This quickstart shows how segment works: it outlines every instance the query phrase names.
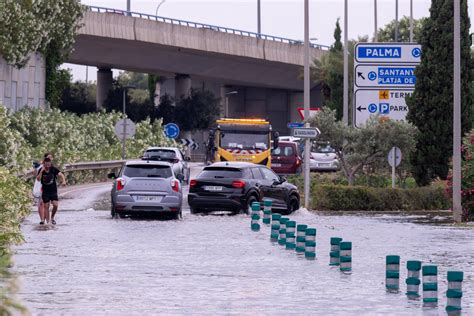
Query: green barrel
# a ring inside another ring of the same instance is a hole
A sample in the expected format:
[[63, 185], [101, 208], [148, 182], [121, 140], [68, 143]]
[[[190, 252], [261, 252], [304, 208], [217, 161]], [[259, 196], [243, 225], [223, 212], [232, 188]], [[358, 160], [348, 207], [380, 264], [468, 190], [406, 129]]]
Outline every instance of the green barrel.
[[437, 305], [438, 301], [438, 282], [437, 277], [438, 271], [437, 266], [433, 265], [422, 266], [422, 276], [423, 298], [423, 302], [425, 306], [433, 306]]
[[316, 243], [315, 241], [307, 240], [305, 242], [305, 258], [309, 259], [310, 260], [314, 260], [316, 257]]
[[286, 239], [286, 249], [290, 250], [294, 250], [296, 247], [295, 238], [296, 240], [295, 233], [293, 232], [288, 232], [288, 228], [287, 226]]
[[422, 261], [414, 260], [411, 260], [407, 261], [407, 276], [406, 280], [407, 290], [406, 294], [409, 299], [416, 299], [420, 297], [419, 292], [419, 286], [421, 282], [420, 280], [421, 262]]
[[286, 229], [280, 228], [279, 232], [279, 236], [278, 243], [280, 245], [285, 245], [286, 243]]
[[448, 289], [446, 293], [447, 300], [446, 311], [449, 313], [459, 313], [462, 309], [461, 302], [463, 294], [462, 289], [463, 275], [463, 271], [448, 271], [447, 275], [448, 285]]
[[251, 215], [251, 230], [254, 231], [259, 231], [260, 229], [260, 225], [259, 223], [260, 217], [259, 215], [254, 213], [254, 214]]
[[342, 238], [338, 237], [331, 237], [330, 240], [331, 249], [330, 250], [330, 260], [329, 265], [332, 266], [339, 266], [340, 262], [340, 243], [342, 240]]
[[300, 253], [304, 253], [305, 251], [305, 243], [306, 241], [304, 236], [297, 236], [296, 239], [296, 246], [295, 248], [296, 252]]
[[352, 242], [345, 241], [341, 241], [339, 245], [340, 247], [340, 255], [339, 260], [340, 258], [340, 271], [344, 272], [348, 272], [352, 271]]
[[399, 288], [400, 268], [400, 256], [396, 255], [387, 255], [386, 258], [386, 281], [385, 279], [386, 289], [389, 291], [398, 292]]
[[271, 211], [267, 210], [264, 210], [263, 213], [263, 218], [262, 222], [265, 224], [269, 225], [271, 222]]

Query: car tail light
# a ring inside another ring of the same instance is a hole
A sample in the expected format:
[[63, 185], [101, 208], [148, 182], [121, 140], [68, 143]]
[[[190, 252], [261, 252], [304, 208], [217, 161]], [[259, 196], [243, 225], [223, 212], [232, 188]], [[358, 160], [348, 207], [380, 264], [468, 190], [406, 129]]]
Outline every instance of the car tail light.
[[191, 179], [189, 184], [191, 188], [196, 186], [197, 184], [197, 180], [193, 179]]
[[235, 188], [244, 188], [245, 186], [245, 181], [239, 180], [234, 181], [232, 182], [232, 186]]
[[178, 192], [179, 192], [179, 181], [177, 180], [172, 180], [171, 185], [173, 191]]
[[120, 190], [124, 189], [125, 184], [125, 180], [122, 178], [118, 178], [117, 181], [117, 191], [121, 191]]

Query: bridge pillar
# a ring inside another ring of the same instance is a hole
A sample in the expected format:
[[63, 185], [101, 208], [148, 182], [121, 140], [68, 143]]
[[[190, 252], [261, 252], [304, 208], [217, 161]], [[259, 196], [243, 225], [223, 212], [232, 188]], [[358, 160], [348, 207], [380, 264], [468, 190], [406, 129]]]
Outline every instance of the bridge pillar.
[[96, 104], [96, 110], [101, 110], [110, 90], [112, 89], [113, 80], [113, 76], [112, 72], [110, 68], [98, 68], [97, 75], [97, 81]]
[[189, 75], [185, 74], [176, 74], [175, 79], [175, 99], [178, 100], [181, 98], [185, 98], [189, 97], [191, 90], [191, 79]]

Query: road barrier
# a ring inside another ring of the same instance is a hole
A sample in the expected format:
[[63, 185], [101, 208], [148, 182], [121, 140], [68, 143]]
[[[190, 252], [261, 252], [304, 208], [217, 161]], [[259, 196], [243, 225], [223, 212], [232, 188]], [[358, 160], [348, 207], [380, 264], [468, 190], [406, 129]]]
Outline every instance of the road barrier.
[[387, 255], [386, 258], [386, 288], [389, 292], [390, 291], [398, 292], [399, 288], [400, 268], [400, 256], [396, 255]]
[[419, 292], [420, 279], [421, 261], [415, 260], [409, 260], [411, 261], [407, 261], [407, 279], [406, 277], [407, 290], [406, 294], [409, 299], [416, 299], [420, 297]]
[[258, 202], [253, 202], [251, 206], [251, 227], [252, 231], [258, 231], [260, 230], [260, 226], [259, 222], [260, 218], [260, 203]]
[[264, 200], [263, 203], [263, 223], [268, 225], [271, 223], [272, 209], [272, 201], [270, 200]]
[[436, 306], [438, 302], [438, 286], [437, 277], [438, 271], [437, 266], [433, 265], [427, 265], [422, 267], [423, 294], [423, 302], [425, 306]]
[[283, 217], [281, 217], [280, 220], [280, 229], [279, 233], [280, 233], [279, 239], [278, 241], [279, 245], [286, 245], [286, 224], [289, 220], [289, 218]]
[[271, 229], [271, 233], [270, 238], [272, 242], [278, 242], [279, 236], [280, 225], [280, 221], [281, 215], [279, 214], [272, 214], [271, 216], [272, 220]]
[[448, 289], [446, 293], [447, 301], [446, 311], [449, 313], [459, 313], [462, 309], [461, 305], [461, 301], [463, 294], [462, 290], [463, 272], [461, 271], [448, 271], [447, 275], [448, 285]]
[[311, 260], [316, 258], [316, 235], [317, 231], [316, 228], [307, 228], [305, 231], [305, 256], [306, 258]]
[[329, 265], [332, 266], [339, 266], [340, 264], [340, 244], [342, 240], [342, 238], [338, 237], [331, 237], [330, 242], [331, 247], [330, 252], [330, 261]]
[[352, 243], [353, 242], [343, 241], [339, 243], [340, 249], [340, 271], [345, 272], [351, 272], [352, 270]]
[[286, 249], [290, 249], [294, 250], [296, 247], [296, 236], [295, 238], [296, 230], [296, 222], [291, 220], [288, 220], [286, 224]]
[[298, 225], [297, 225], [296, 244], [296, 245], [295, 249], [297, 253], [304, 253], [305, 251], [305, 247], [306, 237], [305, 239], [306, 234], [306, 230], [308, 226], [304, 224], [300, 224]]

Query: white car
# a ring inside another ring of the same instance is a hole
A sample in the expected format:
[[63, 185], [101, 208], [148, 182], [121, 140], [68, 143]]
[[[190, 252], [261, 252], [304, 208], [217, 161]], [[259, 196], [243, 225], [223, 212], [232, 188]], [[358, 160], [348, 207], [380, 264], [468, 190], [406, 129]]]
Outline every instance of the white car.
[[314, 147], [311, 153], [310, 164], [310, 171], [338, 171], [340, 168], [340, 163], [335, 151], [328, 143], [324, 145], [318, 145]]

